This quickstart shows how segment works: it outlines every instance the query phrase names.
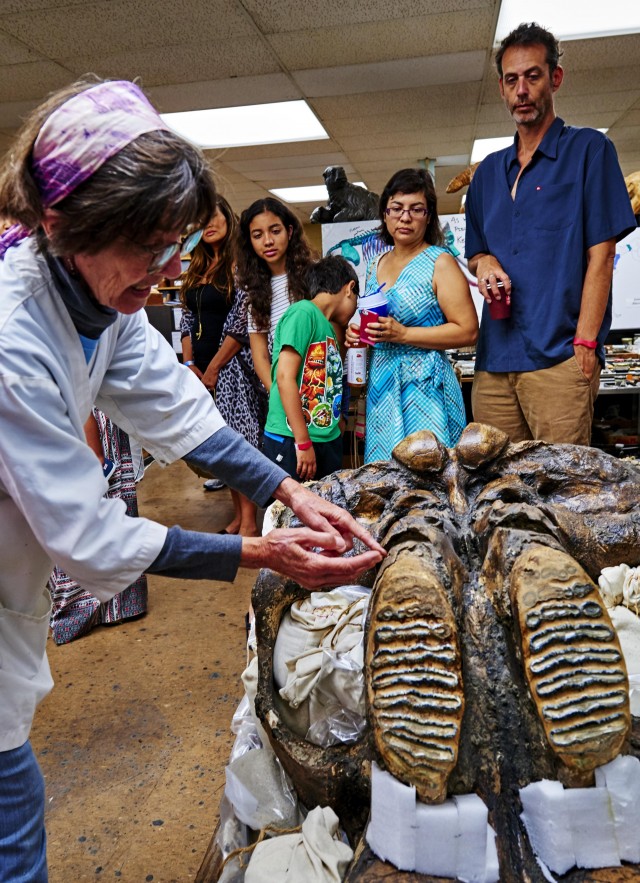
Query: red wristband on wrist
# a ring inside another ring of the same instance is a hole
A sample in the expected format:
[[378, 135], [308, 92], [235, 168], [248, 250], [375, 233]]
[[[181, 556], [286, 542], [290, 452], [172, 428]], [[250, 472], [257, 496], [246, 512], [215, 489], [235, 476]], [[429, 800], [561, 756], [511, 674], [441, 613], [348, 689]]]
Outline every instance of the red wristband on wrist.
[[304, 451], [308, 450], [314, 446], [311, 440], [307, 441], [299, 444], [294, 442], [296, 450], [300, 451]]
[[597, 349], [597, 341], [593, 340], [586, 340], [578, 337], [574, 337], [572, 344], [586, 347], [590, 349]]

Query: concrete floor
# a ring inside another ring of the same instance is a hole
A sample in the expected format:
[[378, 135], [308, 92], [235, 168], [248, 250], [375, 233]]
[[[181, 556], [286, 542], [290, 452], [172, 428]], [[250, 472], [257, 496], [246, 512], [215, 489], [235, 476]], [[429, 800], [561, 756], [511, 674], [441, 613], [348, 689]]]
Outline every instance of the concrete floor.
[[[31, 739], [45, 777], [47, 793], [47, 825], [50, 883], [115, 880], [125, 883], [187, 883], [195, 878], [215, 826], [224, 780], [224, 771], [233, 739], [230, 729], [231, 717], [243, 692], [239, 677], [245, 665], [245, 617], [255, 573], [243, 569], [234, 584], [149, 578], [149, 613], [139, 620], [110, 627], [101, 626], [85, 637], [62, 647], [49, 641], [48, 652], [56, 687], [38, 709]], [[152, 463], [138, 489], [140, 513], [169, 525], [177, 523], [187, 529], [220, 530], [233, 516], [229, 492], [204, 493], [201, 481], [181, 461], [164, 470]]]

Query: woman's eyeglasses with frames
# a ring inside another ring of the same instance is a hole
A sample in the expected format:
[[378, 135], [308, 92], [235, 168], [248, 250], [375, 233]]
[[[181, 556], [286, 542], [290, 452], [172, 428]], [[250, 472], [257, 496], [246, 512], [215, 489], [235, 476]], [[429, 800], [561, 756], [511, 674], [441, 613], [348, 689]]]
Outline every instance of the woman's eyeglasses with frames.
[[392, 206], [385, 208], [385, 214], [390, 217], [396, 219], [400, 218], [403, 214], [408, 213], [411, 218], [419, 219], [425, 217], [428, 213], [426, 206], [415, 206], [408, 208], [397, 206]]
[[150, 275], [157, 272], [165, 267], [180, 250], [181, 246], [181, 242], [172, 243], [160, 249], [156, 249], [152, 247], [138, 242], [125, 234], [122, 234], [124, 238], [133, 243], [138, 248], [149, 255], [150, 262], [146, 272]]

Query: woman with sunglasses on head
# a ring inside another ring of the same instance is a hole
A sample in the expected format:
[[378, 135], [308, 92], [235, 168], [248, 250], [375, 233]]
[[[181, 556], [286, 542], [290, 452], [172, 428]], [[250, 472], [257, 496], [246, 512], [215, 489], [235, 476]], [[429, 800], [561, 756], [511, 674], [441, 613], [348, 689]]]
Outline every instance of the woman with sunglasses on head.
[[[435, 188], [431, 176], [423, 169], [405, 169], [394, 174], [380, 197], [380, 238], [392, 248], [374, 257], [367, 269], [365, 296], [379, 290], [385, 294], [389, 314], [367, 325], [367, 332], [374, 345], [370, 350], [366, 411], [365, 462], [390, 459], [393, 448], [408, 435], [419, 430], [431, 430], [444, 445], [454, 447], [466, 423], [460, 386], [444, 350], [475, 344], [478, 332], [478, 321], [467, 281], [451, 254], [443, 246], [443, 236], [438, 217]], [[359, 327], [352, 323], [346, 333], [347, 346], [360, 346]]]
[[305, 238], [300, 221], [288, 207], [275, 198], [268, 197], [256, 201], [243, 211], [240, 219], [238, 242], [238, 286], [247, 293], [249, 301], [249, 330], [251, 347], [256, 373], [267, 391], [271, 388], [271, 357], [275, 328], [287, 308], [294, 302], [309, 298], [305, 277], [306, 269], [314, 257]]
[[[265, 390], [256, 377], [248, 340], [246, 294], [236, 289], [234, 276], [237, 218], [225, 198], [218, 194], [215, 213], [203, 230], [186, 239], [181, 255], [190, 255], [189, 265], [183, 276], [181, 291], [183, 310], [181, 324], [183, 363], [190, 368], [209, 390], [216, 393], [216, 403], [227, 424], [240, 433], [256, 448], [260, 447], [262, 427], [266, 418], [267, 399]], [[258, 536], [257, 509], [254, 502], [230, 488], [234, 509], [234, 518], [221, 533]], [[217, 490], [225, 486], [214, 478], [204, 481], [205, 490]]]
[[215, 212], [202, 230], [188, 240], [183, 246], [182, 256], [190, 255], [189, 265], [183, 275], [180, 297], [183, 308], [181, 327], [183, 361], [209, 389], [215, 389], [221, 364], [219, 359], [215, 359], [221, 347], [223, 327], [234, 300], [234, 248], [237, 223], [234, 213], [224, 197], [218, 194]]
[[[25, 123], [0, 174], [0, 214], [17, 222], [0, 237], [0, 698], [0, 879], [47, 883], [44, 782], [28, 739], [35, 707], [53, 686], [45, 652], [51, 604], [46, 582], [54, 563], [99, 599], [106, 602], [144, 572], [186, 579], [233, 580], [239, 567], [271, 567], [309, 587], [348, 583], [381, 560], [385, 552], [349, 514], [302, 487], [225, 424], [209, 393], [189, 369], [178, 364], [171, 346], [151, 327], [142, 308], [160, 279], [181, 275], [180, 241], [183, 230], [205, 224], [216, 208], [215, 188], [203, 153], [170, 130], [135, 83], [85, 80], [53, 94]], [[107, 486], [100, 461], [86, 443], [84, 426], [94, 403], [165, 466], [181, 458], [216, 476], [263, 506], [272, 496], [289, 506], [306, 527], [272, 531], [263, 537], [223, 536], [165, 526], [145, 518], [128, 518], [122, 501], [104, 497]], [[368, 551], [349, 557], [338, 557], [352, 548], [354, 536], [360, 538]]]

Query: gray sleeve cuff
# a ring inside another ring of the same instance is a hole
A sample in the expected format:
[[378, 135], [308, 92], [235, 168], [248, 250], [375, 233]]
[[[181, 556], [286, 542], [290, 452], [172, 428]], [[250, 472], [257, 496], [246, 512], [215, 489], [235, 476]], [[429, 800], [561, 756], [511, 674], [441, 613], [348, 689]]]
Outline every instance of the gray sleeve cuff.
[[260, 506], [266, 506], [277, 488], [289, 474], [273, 463], [235, 431], [225, 426], [217, 431], [183, 458], [187, 462], [223, 481], [230, 487], [239, 492]]
[[184, 530], [178, 526], [173, 526], [168, 530], [165, 542], [158, 556], [148, 568], [147, 573], [183, 579], [206, 579], [232, 582], [235, 578], [240, 561], [242, 545], [242, 537], [235, 535], [213, 534]]

